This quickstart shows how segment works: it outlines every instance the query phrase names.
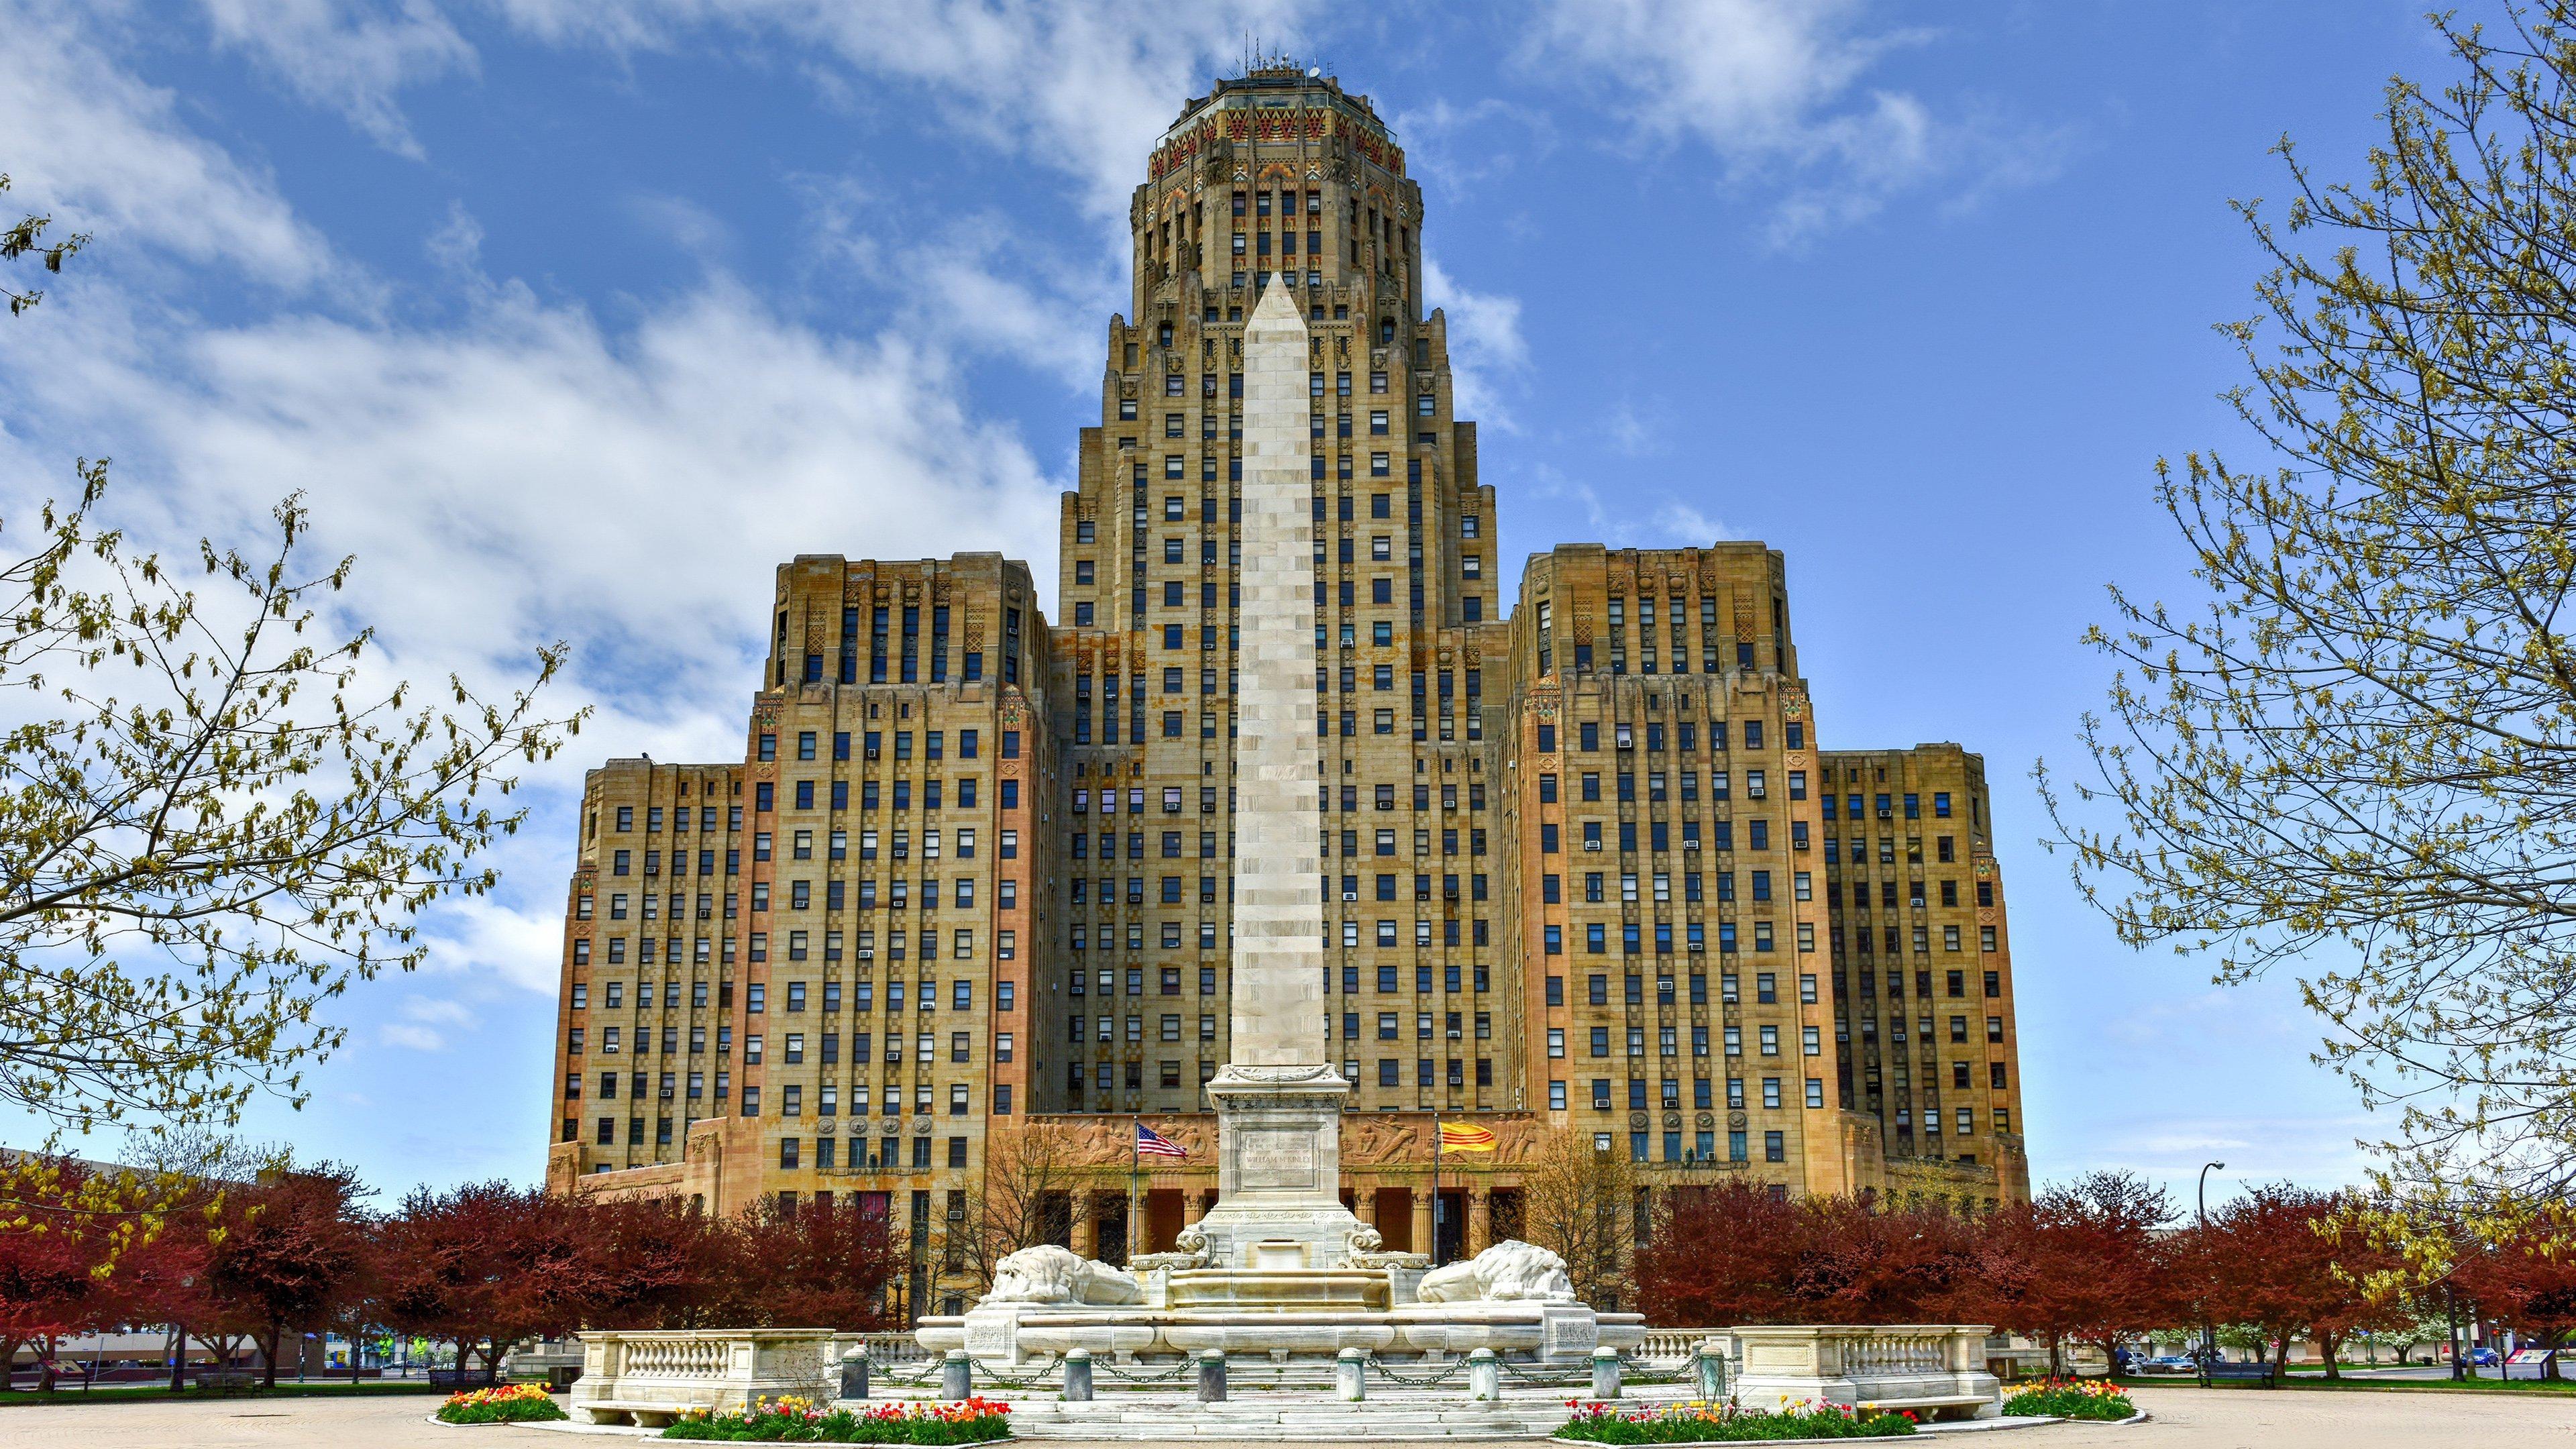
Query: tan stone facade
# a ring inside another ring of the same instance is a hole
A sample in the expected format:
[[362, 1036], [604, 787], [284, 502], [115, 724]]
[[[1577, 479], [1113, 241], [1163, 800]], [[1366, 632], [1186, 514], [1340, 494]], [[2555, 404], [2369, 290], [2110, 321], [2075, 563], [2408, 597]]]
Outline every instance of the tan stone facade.
[[[1100, 408], [1061, 513], [1059, 603], [1050, 623], [1023, 566], [987, 554], [916, 563], [802, 556], [782, 569], [742, 762], [698, 767], [618, 759], [590, 775], [567, 922], [551, 1183], [568, 1191], [683, 1193], [725, 1210], [770, 1193], [877, 1195], [917, 1246], [908, 1302], [923, 1310], [965, 1291], [927, 1249], [979, 1186], [986, 1130], [1042, 1123], [1098, 1181], [1066, 1204], [1065, 1236], [1088, 1252], [1156, 1249], [1207, 1209], [1215, 1184], [1203, 1090], [1227, 1052], [1245, 321], [1266, 284], [1288, 286], [1308, 329], [1326, 1033], [1352, 1090], [1344, 1198], [1396, 1248], [1432, 1248], [1431, 1121], [1466, 1113], [1504, 1133], [1506, 1151], [1442, 1163], [1441, 1244], [1469, 1250], [1514, 1227], [1516, 1167], [1536, 1132], [1582, 1131], [1638, 1157], [1656, 1189], [1742, 1176], [1797, 1191], [1928, 1193], [1973, 1205], [2027, 1193], [2009, 960], [1981, 761], [1953, 746], [1826, 752], [1791, 639], [1784, 560], [1756, 543], [1646, 552], [1572, 544], [1528, 560], [1506, 618], [1493, 489], [1477, 482], [1475, 424], [1454, 417], [1444, 317], [1420, 309], [1421, 193], [1367, 100], [1295, 72], [1224, 82], [1167, 132], [1134, 199], [1134, 315], [1111, 320]], [[1149, 1161], [1129, 1226], [1130, 1114], [1194, 1148], [1186, 1162]]]

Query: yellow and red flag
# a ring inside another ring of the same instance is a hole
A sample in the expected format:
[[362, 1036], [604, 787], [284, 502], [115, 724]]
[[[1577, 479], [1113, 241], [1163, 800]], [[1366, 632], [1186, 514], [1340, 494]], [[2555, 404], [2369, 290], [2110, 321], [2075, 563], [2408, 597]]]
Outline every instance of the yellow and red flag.
[[1439, 1148], [1444, 1152], [1494, 1152], [1498, 1145], [1498, 1137], [1490, 1129], [1472, 1124], [1441, 1121], [1437, 1123]]

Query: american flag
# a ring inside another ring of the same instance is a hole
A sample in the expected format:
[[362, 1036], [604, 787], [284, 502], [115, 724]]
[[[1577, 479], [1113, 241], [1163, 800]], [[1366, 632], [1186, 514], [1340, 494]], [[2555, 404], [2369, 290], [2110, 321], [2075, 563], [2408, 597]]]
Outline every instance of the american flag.
[[1140, 1154], [1179, 1158], [1186, 1158], [1187, 1152], [1182, 1146], [1162, 1136], [1139, 1121], [1136, 1125], [1136, 1151]]

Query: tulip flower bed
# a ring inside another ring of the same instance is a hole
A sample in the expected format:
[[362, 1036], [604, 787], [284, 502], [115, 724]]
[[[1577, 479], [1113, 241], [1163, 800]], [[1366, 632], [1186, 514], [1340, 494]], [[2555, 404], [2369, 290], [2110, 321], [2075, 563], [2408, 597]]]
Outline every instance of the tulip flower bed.
[[2014, 1392], [2003, 1403], [2003, 1413], [2014, 1416], [2049, 1416], [2069, 1419], [2116, 1421], [2131, 1418], [2138, 1410], [2123, 1388], [2106, 1380], [2048, 1380]]
[[1554, 1437], [1610, 1444], [1662, 1444], [1799, 1439], [1841, 1439], [1909, 1435], [1917, 1430], [1910, 1414], [1820, 1402], [1792, 1405], [1777, 1411], [1747, 1410], [1731, 1402], [1688, 1401], [1632, 1409], [1609, 1403], [1570, 1400], [1573, 1417]]
[[975, 1397], [952, 1403], [889, 1403], [862, 1412], [824, 1407], [810, 1400], [790, 1396], [761, 1402], [745, 1413], [715, 1414], [695, 1410], [663, 1430], [662, 1438], [723, 1441], [874, 1443], [937, 1445], [978, 1443], [1011, 1438], [1008, 1403]]
[[569, 1417], [540, 1385], [522, 1383], [455, 1393], [438, 1408], [436, 1416], [442, 1422], [453, 1424], [482, 1424], [553, 1421]]

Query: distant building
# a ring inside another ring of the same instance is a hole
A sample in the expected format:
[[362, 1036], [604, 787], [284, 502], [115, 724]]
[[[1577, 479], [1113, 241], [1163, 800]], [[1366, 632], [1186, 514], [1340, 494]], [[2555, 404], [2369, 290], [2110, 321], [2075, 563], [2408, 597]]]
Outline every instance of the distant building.
[[1134, 1242], [1159, 1249], [1215, 1198], [1203, 1084], [1225, 1057], [1242, 324], [1264, 286], [1293, 287], [1311, 328], [1323, 849], [1332, 946], [1327, 1021], [1355, 1096], [1343, 1156], [1346, 1195], [1394, 1248], [1432, 1249], [1432, 1114], [1487, 1114], [1506, 1150], [1443, 1164], [1439, 1243], [1451, 1255], [1515, 1230], [1519, 1163], [1537, 1132], [1578, 1131], [1636, 1159], [1653, 1191], [1740, 1178], [1795, 1191], [1938, 1197], [1972, 1209], [2027, 1196], [2010, 947], [1982, 758], [1952, 745], [1829, 751], [1797, 660], [1783, 556], [1754, 542], [1651, 551], [1572, 543], [1527, 560], [1507, 610], [1494, 489], [1478, 481], [1476, 424], [1455, 417], [1445, 317], [1420, 309], [1422, 196], [1373, 106], [1327, 77], [1261, 68], [1190, 103], [1153, 151], [1133, 201], [1134, 317], [1110, 320], [1099, 424], [1082, 429], [1078, 489], [1063, 496], [1058, 607], [1049, 623], [1024, 565], [991, 554], [906, 562], [803, 555], [779, 569], [766, 660], [739, 763], [612, 761], [589, 775], [567, 912], [550, 1181], [558, 1190], [687, 1195], [722, 1210], [768, 1195], [861, 1196], [913, 1236], [912, 1307], [962, 1294], [929, 1246], [979, 1191], [987, 1131], [1040, 1122], [1098, 1175], [1064, 1204], [1063, 1233], [1081, 1251], [1124, 1255], [1131, 1113], [1192, 1149], [1188, 1160], [1150, 1159]]

